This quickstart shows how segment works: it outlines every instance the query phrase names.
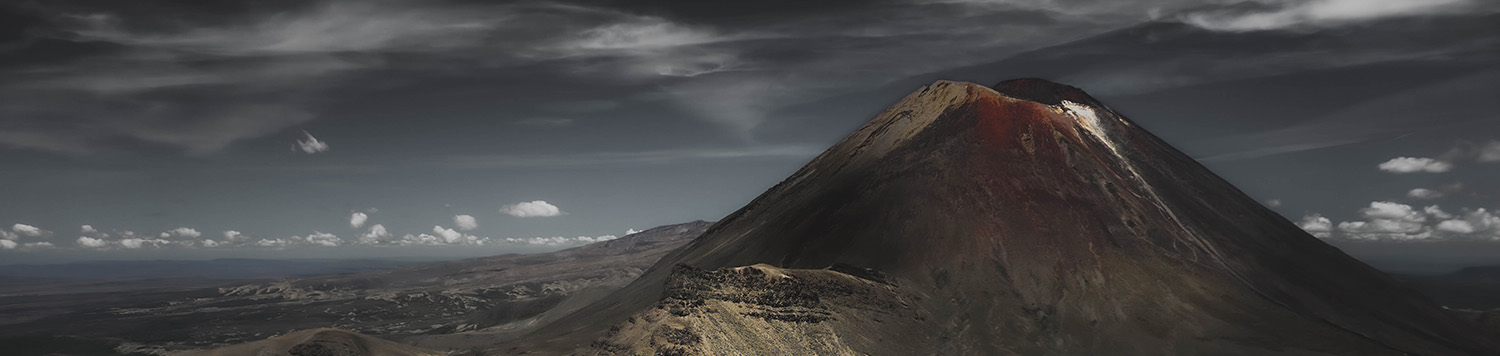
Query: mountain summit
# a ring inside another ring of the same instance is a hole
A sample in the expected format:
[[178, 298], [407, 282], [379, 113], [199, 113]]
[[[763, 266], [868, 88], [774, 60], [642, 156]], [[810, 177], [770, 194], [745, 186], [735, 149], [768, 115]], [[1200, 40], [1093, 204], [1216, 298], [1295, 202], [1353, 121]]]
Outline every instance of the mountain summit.
[[786, 353], [790, 354], [1187, 355], [1494, 355], [1500, 344], [1394, 280], [1312, 237], [1150, 133], [1077, 88], [1038, 79], [1020, 79], [989, 86], [940, 81], [911, 94], [695, 240], [667, 256], [626, 288], [521, 340], [491, 351], [572, 351], [590, 354], [727, 354]]

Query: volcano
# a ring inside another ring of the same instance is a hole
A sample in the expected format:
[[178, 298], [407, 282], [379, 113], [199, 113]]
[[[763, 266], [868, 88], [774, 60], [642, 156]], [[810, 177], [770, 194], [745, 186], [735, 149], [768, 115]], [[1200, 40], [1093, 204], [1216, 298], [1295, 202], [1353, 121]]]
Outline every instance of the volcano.
[[1077, 88], [1038, 79], [1017, 79], [993, 86], [941, 81], [914, 92], [687, 245], [667, 255], [631, 285], [520, 340], [491, 348], [490, 353], [671, 354], [840, 354], [899, 355], [930, 354], [1037, 355], [1497, 355], [1500, 343], [1384, 274], [1314, 238], [1158, 138]]

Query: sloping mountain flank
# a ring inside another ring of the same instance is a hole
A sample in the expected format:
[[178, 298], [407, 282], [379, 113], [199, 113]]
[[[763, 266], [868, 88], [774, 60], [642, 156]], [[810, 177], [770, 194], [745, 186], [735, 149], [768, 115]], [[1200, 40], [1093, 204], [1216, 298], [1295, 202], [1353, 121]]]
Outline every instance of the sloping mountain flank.
[[183, 352], [179, 356], [239, 356], [243, 355], [266, 356], [445, 356], [445, 353], [401, 344], [356, 333], [335, 329], [324, 328], [301, 331], [259, 341], [207, 350]]
[[989, 86], [940, 81], [912, 93], [795, 173], [679, 250], [673, 251], [625, 288], [519, 340], [490, 349], [489, 353], [674, 354], [748, 354], [787, 352], [803, 354], [1144, 355], [1496, 355], [1500, 344], [1391, 278], [1312, 237], [1128, 119], [1078, 89], [1039, 79], [1020, 79]]

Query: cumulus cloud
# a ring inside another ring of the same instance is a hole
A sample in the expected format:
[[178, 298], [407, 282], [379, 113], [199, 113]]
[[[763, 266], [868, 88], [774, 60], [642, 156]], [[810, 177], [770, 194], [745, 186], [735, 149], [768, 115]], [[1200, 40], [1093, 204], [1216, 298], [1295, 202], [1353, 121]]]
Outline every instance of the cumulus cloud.
[[309, 154], [314, 154], [328, 151], [330, 147], [327, 143], [319, 140], [309, 133], [305, 131], [303, 132], [305, 139], [300, 139], [296, 141], [294, 148], [294, 152], [299, 149], [303, 152]]
[[1432, 237], [1431, 228], [1427, 226], [1428, 218], [1432, 210], [1441, 210], [1434, 207], [1430, 209], [1419, 210], [1405, 204], [1383, 201], [1375, 201], [1359, 212], [1363, 220], [1338, 222], [1336, 231], [1343, 237], [1351, 239], [1370, 240], [1424, 240]]
[[1445, 194], [1439, 191], [1422, 188], [1415, 188], [1407, 192], [1407, 197], [1415, 199], [1429, 200], [1441, 198], [1445, 196]]
[[614, 235], [602, 235], [604, 236], [590, 237], [584, 236], [580, 236], [576, 238], [579, 241], [586, 243], [590, 243], [608, 241], [613, 240], [619, 238]]
[[333, 234], [325, 233], [315, 231], [311, 234], [301, 238], [294, 237], [294, 239], [301, 239], [311, 244], [329, 247], [335, 247], [341, 245], [343, 241]]
[[1374, 240], [1379, 239], [1414, 240], [1427, 239], [1431, 237], [1430, 229], [1426, 224], [1428, 219], [1426, 213], [1415, 209], [1408, 205], [1383, 201], [1371, 202], [1369, 207], [1362, 209], [1359, 213], [1367, 220], [1339, 222], [1337, 229], [1349, 238]]
[[597, 242], [607, 241], [617, 239], [615, 235], [605, 235], [595, 237], [581, 236], [570, 238], [558, 236], [550, 237], [512, 238], [506, 238], [505, 241], [509, 243], [548, 246], [562, 246], [579, 245]]
[[243, 233], [233, 230], [225, 230], [222, 234], [226, 240], [231, 241], [237, 241], [242, 240], [247, 238]]
[[90, 233], [96, 233], [97, 231], [95, 228], [90, 225], [82, 225], [80, 231], [81, 229], [81, 233], [89, 234]]
[[408, 234], [393, 242], [399, 245], [486, 245], [490, 240], [490, 238], [460, 233], [452, 229], [447, 229], [440, 226], [436, 226], [432, 229], [434, 234], [418, 234], [416, 235]]
[[169, 241], [162, 239], [129, 237], [122, 239], [119, 242], [122, 247], [129, 249], [138, 249], [148, 247], [157, 247], [171, 243]]
[[359, 236], [359, 243], [369, 245], [378, 244], [392, 236], [382, 224], [376, 224], [371, 226], [367, 232]]
[[1496, 141], [1492, 140], [1480, 147], [1476, 160], [1482, 163], [1487, 163], [1500, 162], [1500, 141]]
[[1436, 224], [1436, 229], [1439, 231], [1460, 234], [1466, 234], [1473, 233], [1475, 230], [1474, 226], [1468, 222], [1463, 220], [1446, 220]]
[[635, 234], [641, 232], [638, 230], [636, 230], [632, 228], [628, 228], [625, 234], [626, 235], [630, 235]]
[[505, 206], [500, 209], [501, 213], [517, 217], [552, 217], [564, 214], [558, 207], [542, 200], [534, 200], [536, 201], [522, 202]]
[[14, 241], [6, 239], [0, 239], [0, 249], [13, 249], [17, 248], [18, 244]]
[[1365, 208], [1360, 211], [1362, 215], [1368, 218], [1383, 219], [1402, 219], [1420, 221], [1423, 215], [1415, 210], [1409, 205], [1383, 201], [1371, 202], [1369, 207]]
[[1210, 30], [1239, 32], [1313, 26], [1323, 26], [1400, 16], [1409, 16], [1461, 11], [1475, 4], [1470, 0], [1273, 0], [1259, 2], [1260, 8], [1250, 11], [1242, 9], [1228, 8], [1191, 12], [1180, 17], [1183, 22]]
[[1500, 240], [1500, 217], [1486, 209], [1463, 209], [1457, 213], [1451, 213], [1435, 205], [1417, 209], [1411, 206], [1392, 202], [1376, 201], [1360, 211], [1361, 220], [1339, 222], [1336, 231], [1329, 228], [1330, 220], [1315, 214], [1304, 218], [1300, 226], [1319, 237], [1339, 237], [1358, 240], [1427, 241], [1462, 239], [1467, 240]]
[[45, 234], [46, 231], [31, 225], [21, 224], [17, 223], [12, 226], [12, 231], [17, 234], [28, 237], [39, 237]]
[[1500, 140], [1492, 140], [1482, 143], [1475, 143], [1467, 141], [1459, 141], [1449, 150], [1437, 158], [1441, 160], [1451, 162], [1463, 162], [1470, 161], [1478, 163], [1491, 163], [1500, 162]]
[[443, 243], [452, 244], [460, 241], [465, 235], [452, 229], [448, 229], [441, 226], [434, 226], [432, 232], [443, 238]]
[[1415, 173], [1419, 172], [1432, 173], [1441, 173], [1450, 171], [1453, 167], [1451, 163], [1430, 158], [1414, 157], [1397, 157], [1377, 165], [1383, 171], [1394, 173]]
[[23, 247], [30, 248], [48, 248], [55, 247], [53, 243], [47, 242], [32, 242], [23, 244]]
[[453, 219], [455, 226], [460, 230], [467, 231], [475, 230], [478, 226], [476, 219], [472, 216], [468, 215], [456, 215]]
[[428, 234], [420, 234], [414, 235], [410, 234], [406, 234], [397, 243], [401, 245], [440, 245], [444, 243], [441, 238]]
[[86, 236], [80, 236], [76, 241], [79, 246], [90, 248], [103, 248], [109, 246], [111, 242], [101, 239], [88, 237]]
[[1333, 225], [1331, 220], [1318, 214], [1310, 214], [1305, 216], [1298, 224], [1300, 228], [1316, 237], [1323, 238], [1327, 238], [1331, 236], [1333, 231]]
[[1500, 240], [1500, 216], [1489, 210], [1482, 208], [1476, 209], [1463, 209], [1459, 214], [1454, 214], [1454, 218], [1439, 223], [1438, 230], [1458, 235], [1465, 238], [1477, 239]]
[[[270, 239], [268, 238], [263, 238], [255, 243], [256, 246], [265, 247], [280, 248], [292, 245], [294, 240], [279, 238]], [[296, 237], [295, 237], [292, 239], [301, 239]]]
[[1279, 207], [1283, 205], [1283, 203], [1280, 199], [1272, 198], [1273, 199], [1269, 199], [1264, 202], [1265, 206], [1271, 208], [1275, 208]]
[[160, 237], [165, 238], [171, 237], [188, 238], [199, 238], [202, 234], [198, 231], [194, 229], [185, 227], [180, 227], [161, 233]]
[[1437, 219], [1450, 219], [1454, 216], [1442, 210], [1439, 206], [1435, 205], [1424, 207], [1423, 212], [1427, 215]]
[[368, 215], [362, 212], [353, 212], [349, 220], [349, 225], [353, 228], [357, 228], [361, 227], [366, 223], [368, 219]]

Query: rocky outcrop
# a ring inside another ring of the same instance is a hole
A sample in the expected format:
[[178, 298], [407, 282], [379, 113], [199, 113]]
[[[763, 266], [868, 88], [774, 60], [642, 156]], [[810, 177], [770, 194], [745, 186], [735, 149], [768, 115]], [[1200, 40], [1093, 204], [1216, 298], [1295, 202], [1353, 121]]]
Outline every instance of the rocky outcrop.
[[[895, 325], [912, 326], [926, 318], [920, 311], [913, 308], [910, 297], [901, 293], [899, 287], [881, 279], [872, 279], [834, 270], [781, 269], [762, 264], [708, 271], [684, 265], [676, 266], [667, 282], [665, 298], [654, 306], [611, 328], [607, 336], [593, 342], [584, 355], [861, 355], [849, 343], [868, 346], [868, 340], [844, 340], [840, 335], [856, 328], [872, 331], [861, 336], [896, 340], [902, 337]], [[872, 273], [859, 273], [869, 277], [877, 276]], [[860, 269], [842, 268], [847, 272]]]

